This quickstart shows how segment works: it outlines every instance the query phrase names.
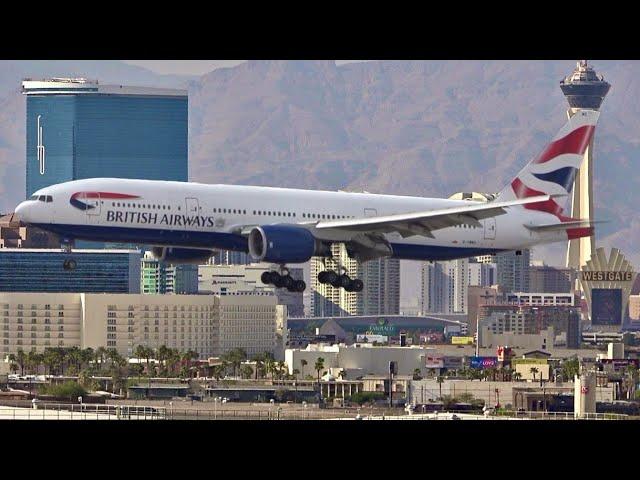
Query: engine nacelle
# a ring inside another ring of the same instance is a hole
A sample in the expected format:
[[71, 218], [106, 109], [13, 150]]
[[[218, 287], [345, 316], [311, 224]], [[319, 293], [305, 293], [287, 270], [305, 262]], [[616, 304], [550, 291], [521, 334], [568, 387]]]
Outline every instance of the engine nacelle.
[[322, 255], [324, 251], [321, 243], [317, 241], [310, 231], [300, 227], [288, 225], [266, 225], [268, 226], [255, 227], [251, 230], [248, 240], [248, 247], [250, 255], [257, 261], [285, 264], [286, 263], [303, 263], [309, 260], [313, 255]]
[[201, 264], [206, 262], [215, 252], [210, 250], [170, 247], [152, 247], [152, 255], [159, 260], [165, 261], [170, 264]]

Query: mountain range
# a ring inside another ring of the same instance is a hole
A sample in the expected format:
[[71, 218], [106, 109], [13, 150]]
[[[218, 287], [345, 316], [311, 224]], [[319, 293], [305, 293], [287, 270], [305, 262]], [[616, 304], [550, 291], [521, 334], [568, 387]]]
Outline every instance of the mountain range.
[[[576, 61], [438, 61], [375, 61], [337, 65], [334, 61], [249, 61], [230, 68], [221, 68], [199, 77], [162, 75], [118, 61], [0, 62], [0, 210], [8, 211], [24, 197], [25, 141], [25, 101], [18, 88], [22, 77], [83, 76], [109, 83], [189, 88], [189, 135], [190, 179], [194, 181], [326, 189], [364, 190], [369, 192], [443, 197], [459, 191], [495, 192], [513, 178], [525, 163], [537, 154], [564, 123], [567, 105], [558, 84], [574, 67]], [[613, 85], [604, 103], [596, 135], [594, 187], [597, 218], [609, 221], [598, 229], [598, 244], [618, 247], [639, 266], [640, 219], [634, 207], [640, 199], [640, 181], [635, 160], [640, 153], [640, 61], [592, 61], [593, 66]], [[560, 264], [563, 246], [536, 248], [537, 257]]]

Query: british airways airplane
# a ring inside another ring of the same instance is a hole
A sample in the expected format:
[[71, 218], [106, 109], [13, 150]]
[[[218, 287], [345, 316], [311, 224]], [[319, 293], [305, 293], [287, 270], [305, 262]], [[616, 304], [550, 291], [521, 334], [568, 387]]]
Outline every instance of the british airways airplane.
[[[566, 201], [585, 151], [593, 135], [600, 112], [580, 109], [560, 130], [539, 156], [535, 157], [503, 190], [485, 202], [400, 196], [263, 187], [107, 178], [78, 180], [54, 185], [39, 190], [16, 208], [16, 214], [23, 222], [58, 234], [68, 239], [127, 242], [153, 246], [154, 255], [171, 263], [202, 263], [218, 249], [248, 252], [254, 260], [280, 264], [279, 271], [265, 272], [262, 282], [293, 291], [304, 291], [305, 283], [290, 276], [285, 265], [306, 262], [313, 256], [330, 257], [332, 243], [344, 243], [349, 255], [363, 262], [381, 257], [417, 260], [446, 260], [527, 248], [538, 244], [561, 241], [593, 235], [593, 226], [589, 221], [566, 216], [560, 202]], [[351, 279], [341, 270], [320, 272], [318, 281], [351, 291], [360, 292], [364, 286], [360, 279]]]

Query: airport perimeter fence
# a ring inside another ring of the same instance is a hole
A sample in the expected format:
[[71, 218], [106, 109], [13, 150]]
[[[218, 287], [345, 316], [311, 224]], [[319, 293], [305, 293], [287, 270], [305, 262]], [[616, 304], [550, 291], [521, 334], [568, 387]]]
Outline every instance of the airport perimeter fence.
[[167, 418], [166, 408], [160, 407], [94, 404], [70, 404], [48, 403], [40, 402], [31, 407], [17, 406], [0, 406], [0, 420], [162, 420]]

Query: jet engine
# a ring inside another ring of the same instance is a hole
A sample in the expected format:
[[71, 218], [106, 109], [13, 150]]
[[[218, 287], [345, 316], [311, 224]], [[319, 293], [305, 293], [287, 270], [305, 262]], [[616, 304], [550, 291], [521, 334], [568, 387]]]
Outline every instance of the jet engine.
[[260, 261], [283, 264], [290, 263], [303, 263], [309, 260], [313, 256], [326, 256], [330, 248], [316, 239], [309, 230], [300, 227], [289, 225], [266, 225], [268, 226], [255, 227], [249, 232], [248, 243], [249, 253], [256, 261]]

